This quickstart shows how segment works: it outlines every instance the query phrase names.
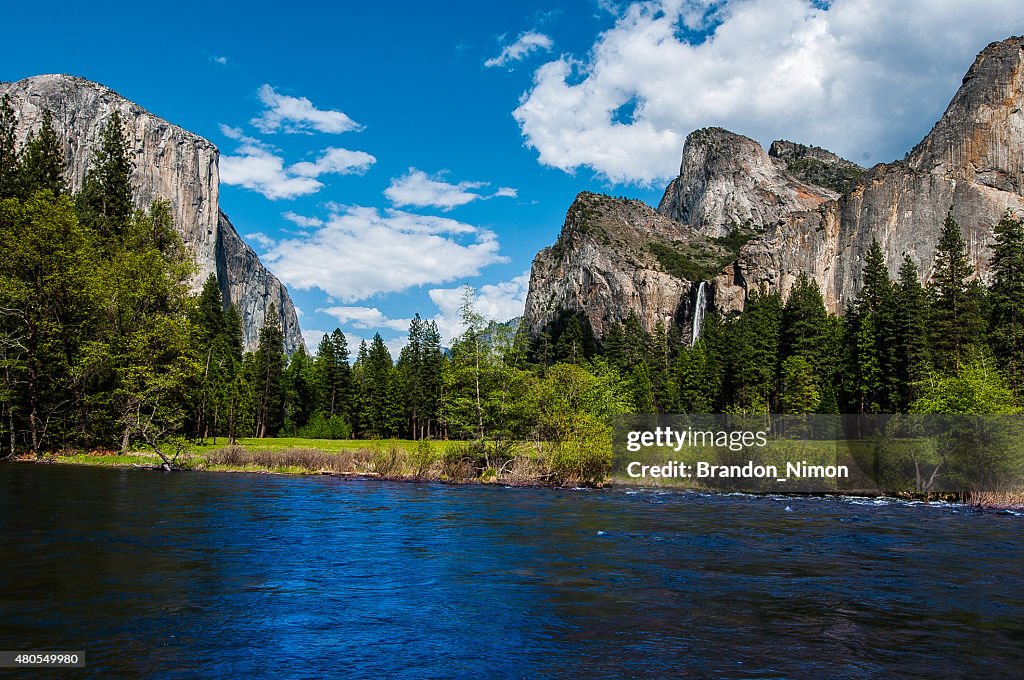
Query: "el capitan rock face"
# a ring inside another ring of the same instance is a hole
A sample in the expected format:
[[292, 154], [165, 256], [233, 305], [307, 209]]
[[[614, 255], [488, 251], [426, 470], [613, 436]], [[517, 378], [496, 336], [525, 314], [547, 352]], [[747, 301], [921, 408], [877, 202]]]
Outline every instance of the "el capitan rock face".
[[279, 313], [289, 353], [303, 345], [295, 307], [283, 285], [262, 264], [254, 252], [244, 243], [219, 206], [219, 152], [212, 143], [157, 117], [102, 85], [66, 75], [41, 75], [10, 83], [0, 83], [0, 96], [7, 94], [17, 117], [18, 143], [22, 144], [30, 132], [39, 128], [44, 110], [49, 110], [65, 150], [66, 178], [73, 192], [81, 189], [92, 150], [98, 145], [100, 132], [113, 111], [119, 111], [134, 156], [133, 189], [138, 208], [146, 208], [155, 198], [169, 199], [176, 226], [186, 245], [193, 249], [198, 269], [193, 286], [198, 290], [210, 273], [217, 272], [225, 301], [236, 304], [242, 314], [246, 349], [254, 349], [269, 305], [274, 304]]
[[[893, 275], [906, 255], [913, 260], [923, 281], [931, 277], [939, 233], [948, 211], [960, 223], [977, 275], [987, 279], [993, 226], [1007, 210], [1024, 211], [1024, 38], [1017, 37], [989, 45], [980, 53], [940, 121], [903, 161], [878, 165], [867, 171], [825, 150], [782, 141], [774, 142], [767, 154], [754, 140], [717, 128], [700, 129], [687, 138], [679, 176], [670, 183], [657, 211], [668, 221], [659, 223], [657, 232], [670, 241], [687, 242], [703, 236], [705, 247], [720, 246], [737, 227], [746, 230], [734, 258], [706, 277], [700, 267], [667, 268], [657, 257], [636, 268], [631, 259], [611, 251], [620, 240], [640, 244], [652, 239], [641, 221], [622, 231], [611, 226], [604, 245], [596, 240], [566, 238], [565, 226], [556, 246], [541, 251], [535, 259], [523, 325], [532, 332], [545, 328], [559, 309], [583, 312], [591, 319], [622, 319], [635, 310], [649, 331], [674, 299], [690, 302], [690, 309], [675, 310], [674, 316], [685, 328], [692, 317], [696, 288], [703, 279], [711, 282], [710, 304], [725, 312], [742, 310], [748, 290], [764, 285], [785, 295], [802, 271], [817, 280], [829, 309], [840, 314], [861, 288], [862, 262], [873, 239], [879, 240]], [[649, 300], [667, 300], [652, 315]], [[603, 326], [594, 324], [595, 334], [601, 338]], [[644, 296], [629, 292], [647, 286]]]

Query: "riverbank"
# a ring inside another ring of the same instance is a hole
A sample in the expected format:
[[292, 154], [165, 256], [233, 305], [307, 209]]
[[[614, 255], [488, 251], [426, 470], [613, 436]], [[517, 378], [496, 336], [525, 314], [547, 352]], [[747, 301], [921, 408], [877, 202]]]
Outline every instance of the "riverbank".
[[[316, 440], [283, 438], [279, 439], [244, 439], [234, 446], [200, 445], [181, 452], [173, 460], [180, 470], [240, 473], [294, 475], [326, 475], [398, 481], [429, 481], [453, 484], [487, 484], [514, 487], [534, 487], [557, 488], [585, 486], [660, 487], [667, 489], [716, 492], [697, 483], [661, 483], [616, 477], [588, 480], [558, 467], [543, 444], [521, 442], [496, 449], [479, 448], [468, 442], [389, 440]], [[929, 494], [909, 492], [885, 493], [871, 490], [843, 491], [788, 495], [831, 495], [896, 498], [906, 500], [962, 502], [983, 509], [1024, 510], [1024, 493], [981, 492], [965, 494]], [[91, 466], [159, 469], [164, 461], [152, 451], [121, 453], [105, 451], [78, 452], [67, 451], [40, 457], [24, 456], [15, 460], [25, 462]]]

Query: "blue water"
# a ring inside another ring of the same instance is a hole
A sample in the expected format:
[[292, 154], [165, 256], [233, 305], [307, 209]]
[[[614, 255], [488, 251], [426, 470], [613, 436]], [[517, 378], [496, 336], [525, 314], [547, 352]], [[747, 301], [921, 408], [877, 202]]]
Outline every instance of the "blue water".
[[[1024, 517], [975, 512], [963, 507], [838, 499], [731, 496], [618, 490], [580, 491], [487, 488], [238, 474], [182, 473], [10, 464], [0, 466], [0, 649], [84, 649], [88, 666], [67, 677], [256, 678], [377, 677], [727, 677], [732, 678], [1021, 677], [1024, 672]], [[44, 671], [24, 671], [24, 677], [45, 677]]]

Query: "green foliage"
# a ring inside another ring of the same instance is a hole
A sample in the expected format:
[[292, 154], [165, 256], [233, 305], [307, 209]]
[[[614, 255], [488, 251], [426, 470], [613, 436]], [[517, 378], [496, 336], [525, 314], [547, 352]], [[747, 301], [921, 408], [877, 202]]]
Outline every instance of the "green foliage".
[[983, 343], [984, 321], [981, 311], [981, 291], [979, 283], [971, 280], [974, 270], [967, 257], [966, 246], [958, 224], [950, 214], [946, 219], [938, 242], [934, 272], [929, 287], [931, 299], [931, 341], [936, 366], [942, 370], [955, 369], [971, 349]]
[[787, 162], [787, 171], [794, 176], [803, 181], [833, 190], [841, 194], [845, 194], [853, 188], [865, 172], [862, 168], [849, 164], [828, 163], [808, 156], [793, 158]]
[[275, 306], [271, 304], [260, 332], [258, 346], [249, 365], [249, 378], [254, 387], [255, 411], [255, 429], [257, 437], [275, 436], [284, 424], [284, 379], [285, 364], [284, 339]]
[[105, 238], [117, 240], [124, 233], [133, 211], [130, 179], [134, 168], [127, 144], [126, 135], [119, 112], [114, 111], [100, 133], [100, 146], [94, 149], [85, 177], [82, 191], [78, 197], [78, 206], [84, 222]]
[[1024, 385], [1024, 218], [1007, 213], [994, 228], [995, 236], [992, 261], [993, 282], [991, 288], [990, 322], [989, 339], [992, 347], [1015, 391], [1019, 396]]
[[992, 358], [983, 352], [974, 351], [958, 368], [950, 372], [935, 373], [925, 382], [921, 396], [914, 402], [911, 409], [912, 413], [933, 414], [1004, 414], [1019, 413], [1020, 409], [1015, 405], [1013, 392], [1005, 379], [995, 367]]
[[0, 200], [18, 196], [21, 192], [20, 171], [20, 155], [16, 145], [16, 119], [13, 109], [10, 104], [9, 96], [5, 94], [0, 101]]
[[339, 415], [327, 415], [317, 411], [310, 418], [306, 424], [298, 428], [296, 435], [300, 438], [338, 440], [351, 438], [352, 430], [347, 421]]
[[23, 198], [28, 198], [38, 191], [49, 191], [56, 196], [67, 193], [67, 185], [64, 177], [65, 167], [63, 150], [52, 124], [52, 118], [49, 110], [44, 110], [40, 129], [30, 135], [20, 157], [20, 180], [19, 184], [20, 194]]
[[822, 401], [813, 365], [802, 355], [791, 355], [782, 362], [779, 404], [782, 413], [791, 414], [806, 414], [814, 412]]

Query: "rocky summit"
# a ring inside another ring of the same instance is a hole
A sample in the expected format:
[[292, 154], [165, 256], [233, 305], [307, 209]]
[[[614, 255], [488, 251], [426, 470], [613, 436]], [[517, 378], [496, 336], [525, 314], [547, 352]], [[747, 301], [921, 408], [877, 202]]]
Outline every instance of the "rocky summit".
[[748, 291], [762, 286], [786, 295], [801, 272], [817, 281], [829, 309], [840, 314], [860, 289], [863, 260], [873, 240], [880, 242], [893, 276], [906, 255], [916, 264], [923, 282], [932, 276], [935, 250], [943, 221], [949, 212], [959, 222], [978, 276], [987, 281], [994, 226], [1006, 211], [1024, 211], [1024, 37], [1014, 37], [987, 46], [977, 57], [941, 119], [905, 159], [866, 170], [826, 150], [787, 141], [775, 141], [767, 152], [754, 140], [716, 127], [691, 132], [684, 146], [679, 176], [670, 182], [656, 212], [640, 202], [582, 193], [571, 206], [556, 245], [542, 250], [534, 260], [522, 327], [537, 335], [566, 313], [584, 313], [599, 339], [609, 323], [636, 313], [648, 330], [671, 321], [691, 331], [698, 300], [725, 313], [743, 310]]
[[10, 83], [0, 83], [0, 96], [7, 95], [16, 114], [18, 143], [23, 144], [29, 133], [39, 128], [44, 110], [49, 110], [65, 150], [66, 178], [73, 192], [81, 189], [93, 147], [97, 147], [101, 130], [115, 110], [119, 112], [127, 133], [129, 147], [134, 153], [133, 191], [138, 208], [145, 208], [157, 198], [170, 201], [175, 224], [185, 244], [193, 250], [198, 268], [193, 287], [198, 291], [210, 273], [217, 273], [224, 301], [235, 304], [242, 315], [245, 349], [254, 350], [269, 307], [273, 304], [279, 315], [288, 353], [303, 345], [297, 314], [285, 287], [260, 261], [256, 253], [243, 241], [219, 204], [219, 151], [210, 141], [170, 124], [98, 83], [64, 75], [41, 75]]

